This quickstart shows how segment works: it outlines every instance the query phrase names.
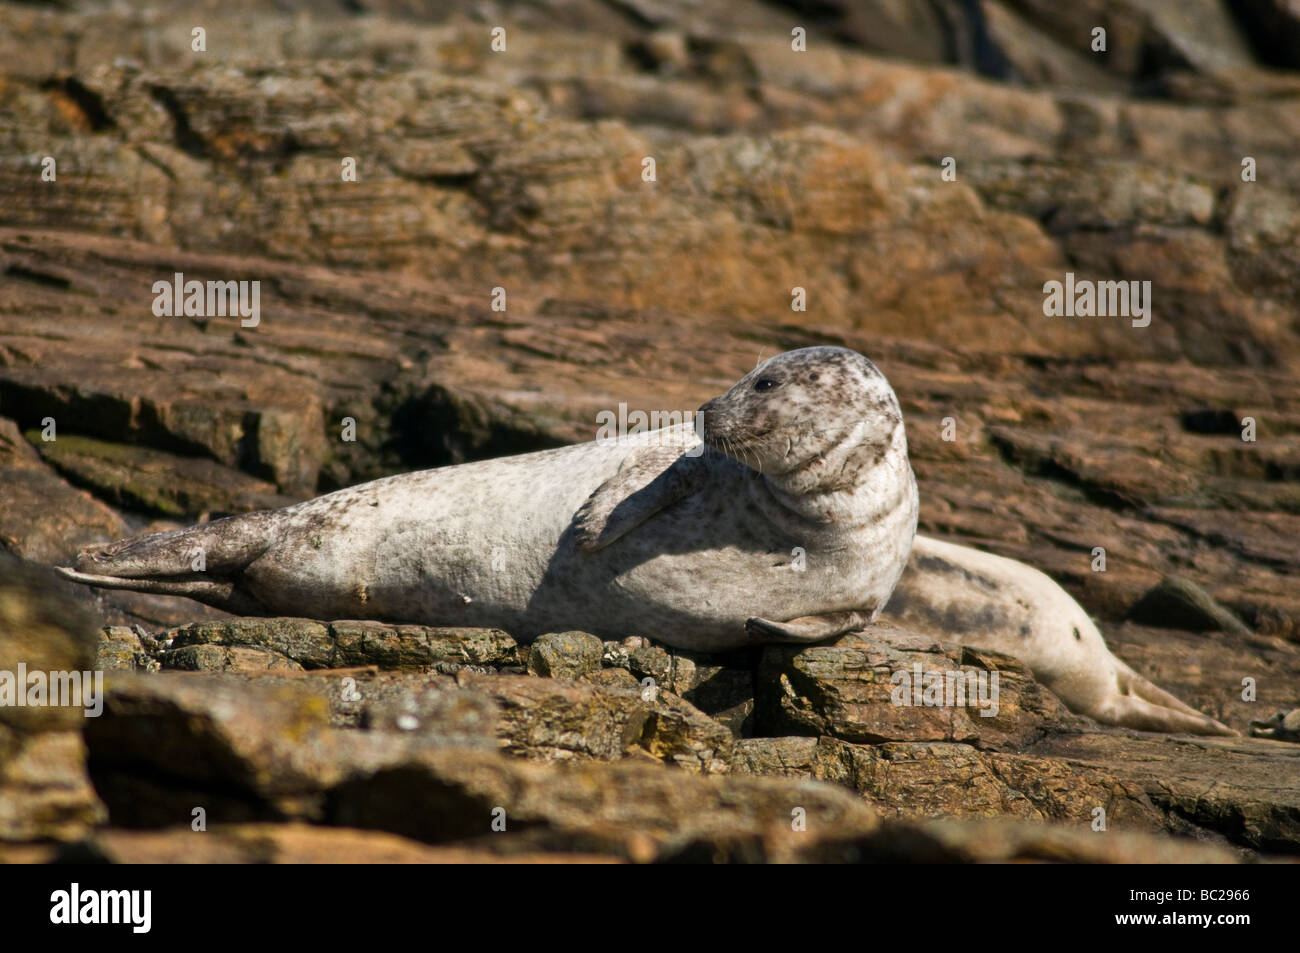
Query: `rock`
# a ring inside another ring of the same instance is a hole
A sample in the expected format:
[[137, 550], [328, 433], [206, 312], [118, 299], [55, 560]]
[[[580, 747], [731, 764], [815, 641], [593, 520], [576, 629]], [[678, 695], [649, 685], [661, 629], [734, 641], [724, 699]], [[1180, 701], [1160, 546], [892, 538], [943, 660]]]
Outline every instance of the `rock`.
[[196, 785], [232, 787], [250, 795], [267, 796], [296, 793], [311, 788], [321, 743], [328, 733], [328, 708], [326, 700], [305, 686], [286, 682], [267, 683], [253, 696], [244, 683], [207, 675], [201, 680], [178, 673], [152, 675], [114, 673], [108, 678], [104, 714], [86, 727], [86, 739], [98, 769], [109, 772], [137, 769]]
[[338, 678], [333, 678], [327, 689], [334, 712], [342, 714], [353, 713], [356, 719], [342, 722], [354, 724], [367, 731], [395, 732], [429, 740], [441, 745], [496, 750], [504, 743], [500, 704], [488, 693], [464, 689], [450, 676], [418, 676], [387, 675], [353, 679], [350, 685]]
[[[0, 677], [10, 682], [10, 692], [23, 692], [23, 704], [18, 705], [16, 695], [0, 705], [0, 841], [65, 840], [83, 835], [91, 826], [106, 819], [104, 808], [86, 772], [86, 752], [80, 733], [100, 700], [94, 693], [95, 640], [90, 619], [70, 600], [68, 586], [48, 571], [0, 551]], [[28, 689], [36, 685], [46, 685], [39, 704]]]
[[304, 619], [266, 618], [245, 618], [183, 626], [165, 634], [174, 652], [186, 647], [203, 645], [248, 647], [273, 652], [307, 669], [340, 668], [373, 664], [385, 669], [402, 670], [456, 669], [463, 666], [502, 666], [516, 662], [516, 643], [508, 634], [496, 629], [444, 628], [363, 621], [318, 622]]
[[[451, 7], [376, 0], [360, 15], [319, 4], [282, 12], [179, 2], [221, 40], [197, 62], [187, 40], [138, 6], [0, 4], [5, 143], [0, 186], [0, 548], [42, 563], [179, 518], [307, 496], [402, 471], [589, 440], [600, 410], [697, 408], [770, 350], [829, 342], [863, 350], [886, 372], [902, 400], [926, 532], [1024, 561], [1052, 575], [1095, 617], [1117, 656], [1190, 704], [1237, 727], [1295, 706], [1300, 667], [1300, 257], [1300, 87], [1289, 3], [1121, 0], [802, 4], [511, 3], [510, 57], [498, 57]], [[327, 819], [344, 784], [380, 779], [366, 802], [380, 816], [465, 781], [415, 765], [429, 751], [472, 750], [512, 785], [567, 800], [565, 811], [463, 851], [532, 854], [538, 844], [654, 859], [1222, 860], [1223, 850], [1295, 852], [1292, 746], [1247, 738], [1223, 748], [1097, 728], [1060, 710], [1008, 661], [913, 644], [786, 647], [716, 657], [667, 650], [636, 634], [557, 679], [523, 678], [531, 651], [502, 632], [307, 620], [235, 620], [182, 599], [103, 590], [54, 590], [93, 615], [84, 662], [159, 681], [99, 720], [0, 710], [0, 777], [0, 815], [20, 835], [72, 837], [102, 816], [77, 774], [76, 734], [87, 735], [97, 784], [116, 822], [164, 825], [155, 857], [174, 849], [199, 804], [213, 821]], [[752, 807], [761, 792], [691, 775], [716, 761], [787, 784], [823, 782], [879, 805], [880, 828], [829, 839], [749, 823], [673, 821], [647, 840], [600, 795], [606, 771], [642, 768], [669, 776], [663, 805], [710, 805], [690, 784], [711, 782]], [[1000, 672], [1001, 715], [881, 705], [881, 678], [911, 657], [947, 671]], [[1044, 317], [1042, 286], [1065, 275], [1152, 282], [1153, 323]], [[149, 290], [180, 273], [189, 281], [259, 280], [261, 317], [155, 315]], [[326, 836], [270, 833], [255, 842], [214, 838], [211, 857], [320, 855]], [[1204, 591], [1177, 611], [1125, 618], [1150, 590], [1177, 574]], [[930, 829], [926, 813], [1011, 815], [1016, 821]], [[195, 760], [159, 761], [128, 727], [174, 751], [216, 756], [207, 774]], [[1131, 832], [1178, 833], [1211, 845], [1138, 841]], [[807, 27], [808, 51], [791, 54], [791, 16]], [[793, 288], [808, 291], [808, 312], [790, 320]], [[357, 181], [341, 181], [340, 157], [358, 158]], [[135, 850], [105, 831], [104, 855]], [[1095, 25], [1107, 28], [1106, 53], [1089, 48]], [[109, 624], [164, 633], [136, 640]], [[1090, 831], [1099, 805], [1112, 829]], [[9, 842], [7, 855], [49, 856]]]
[[726, 727], [712, 720], [686, 701], [666, 691], [657, 691], [651, 699], [640, 689], [612, 689], [516, 676], [466, 674], [457, 679], [462, 687], [495, 700], [500, 710], [499, 736], [505, 751], [540, 760], [598, 759], [612, 760], [631, 755], [647, 756], [695, 772], [710, 774], [728, 771], [733, 737]]
[[1188, 833], [1188, 826], [1171, 820], [1150, 801], [1139, 783], [1122, 781], [1102, 769], [1087, 769], [1057, 760], [982, 752], [968, 745], [945, 743], [889, 743], [877, 745], [850, 744], [831, 737], [750, 738], [737, 743], [732, 770], [762, 775], [812, 778], [838, 783], [860, 793], [888, 817], [1014, 817], [1084, 824], [1092, 823], [1094, 808], [1103, 806], [1112, 826], [1127, 830]]
[[[35, 675], [42, 674], [41, 684], [47, 683], [52, 674], [90, 671], [96, 656], [94, 629], [89, 616], [70, 596], [76, 596], [76, 590], [47, 569], [23, 561], [0, 552], [0, 670], [11, 676], [13, 690], [36, 684]], [[48, 704], [43, 696], [41, 703], [30, 705], [0, 704], [0, 724], [24, 734], [56, 729], [75, 730], [83, 726], [85, 708], [75, 698], [70, 705]], [[18, 665], [24, 666], [28, 674], [28, 685], [18, 686], [17, 679]]]
[[[1196, 739], [1104, 732], [1050, 735], [1021, 752], [1024, 757], [1062, 759], [1070, 769], [1094, 770], [1140, 787], [1152, 804], [1167, 816], [1167, 829], [1262, 852], [1291, 851], [1300, 830], [1300, 793], [1293, 781], [1300, 769], [1300, 749], [1253, 738]], [[1072, 784], [1064, 775], [1057, 784]]]
[[[756, 720], [765, 734], [825, 734], [852, 742], [912, 741], [961, 742], [983, 749], [1019, 749], [1055, 726], [1071, 723], [1073, 718], [1052, 694], [1037, 684], [1023, 664], [1006, 656], [959, 647], [944, 648], [929, 638], [879, 622], [875, 627], [841, 637], [831, 643], [809, 647], [767, 646], [759, 669]], [[913, 697], [922, 690], [936, 692], [933, 697]], [[955, 693], [960, 682], [963, 695]]]
[[[331, 794], [331, 819], [336, 823], [390, 831], [433, 844], [455, 842], [507, 852], [538, 849], [594, 851], [639, 861], [681, 857], [706, 845], [719, 846], [741, 841], [751, 848], [750, 859], [778, 859], [792, 855], [801, 845], [873, 829], [877, 823], [874, 811], [845, 791], [819, 782], [747, 777], [702, 777], [647, 764], [581, 762], [562, 767], [521, 763], [478, 752], [431, 751], [399, 766], [353, 777]], [[792, 832], [792, 820], [804, 817], [805, 833]], [[506, 834], [493, 833], [494, 819]]]
[[1107, 31], [1107, 43], [1104, 55], [1096, 56], [1111, 71], [1136, 79], [1164, 70], [1195, 69], [1210, 72], [1247, 66], [1254, 62], [1245, 39], [1223, 5], [1215, 0], [1192, 0], [1174, 5], [1146, 0], [1090, 0], [1064, 9], [1045, 0], [1009, 0], [1009, 4], [1059, 42], [1082, 51], [1090, 51], [1093, 27], [1104, 25]]
[[163, 633], [160, 641], [169, 646], [168, 653], [204, 646], [238, 646], [274, 652], [295, 662], [305, 668], [333, 668], [337, 656], [336, 641], [331, 630], [331, 624], [302, 619], [282, 618], [240, 618], [227, 621], [191, 624]]
[[156, 650], [156, 642], [151, 639], [147, 648], [137, 631], [125, 626], [105, 626], [101, 631], [98, 643], [95, 667], [102, 670], [135, 670], [156, 671], [161, 667], [150, 648]]
[[161, 653], [159, 659], [162, 668], [185, 671], [245, 672], [265, 670], [303, 670], [303, 666], [281, 654], [273, 651], [242, 646], [189, 645]]
[[757, 654], [753, 652], [736, 652], [714, 655], [671, 649], [638, 637], [633, 645], [606, 642], [602, 664], [628, 671], [636, 682], [645, 687], [647, 678], [679, 695], [727, 727], [738, 737], [749, 734], [754, 706], [754, 670]]
[[1239, 635], [1251, 635], [1249, 628], [1192, 581], [1180, 576], [1169, 575], [1146, 593], [1130, 608], [1129, 617], [1138, 622], [1194, 631], [1210, 630], [1228, 632]]
[[923, 822], [883, 823], [879, 831], [842, 850], [836, 859], [845, 862], [867, 857], [876, 862], [987, 863], [1028, 862], [1051, 863], [1168, 864], [1230, 864], [1240, 861], [1236, 853], [1222, 847], [1139, 833], [1095, 832], [1085, 826], [1072, 829], [1031, 823], [993, 820], [973, 821], [948, 819]]
[[540, 635], [530, 646], [528, 658], [528, 671], [532, 674], [546, 677], [576, 679], [600, 669], [604, 646], [598, 637], [582, 632], [565, 632]]
[[38, 431], [31, 431], [26, 435], [47, 462], [73, 483], [91, 488], [98, 497], [122, 508], [176, 517], [204, 514], [225, 515], [288, 505], [298, 500], [275, 493], [274, 485], [248, 476], [235, 469], [208, 460], [192, 458], [70, 434], [50, 442], [42, 442]]
[[130, 531], [121, 516], [86, 492], [74, 488], [42, 461], [12, 421], [0, 416], [0, 478], [4, 481], [6, 505], [0, 509], [0, 546], [20, 556], [44, 563], [59, 563], [76, 554], [81, 548], [109, 541]]
[[107, 814], [86, 772], [86, 750], [79, 733], [68, 730], [52, 730], [19, 734], [0, 723], [0, 841], [68, 840], [81, 836], [94, 825], [105, 822]]
[[552, 853], [516, 854], [505, 857], [488, 850], [430, 846], [382, 832], [317, 826], [291, 822], [217, 825], [197, 833], [188, 827], [143, 831], [104, 828], [83, 841], [66, 845], [56, 859], [63, 863], [168, 864], [202, 863], [365, 864], [585, 863], [615, 863], [617, 859], [605, 855]]

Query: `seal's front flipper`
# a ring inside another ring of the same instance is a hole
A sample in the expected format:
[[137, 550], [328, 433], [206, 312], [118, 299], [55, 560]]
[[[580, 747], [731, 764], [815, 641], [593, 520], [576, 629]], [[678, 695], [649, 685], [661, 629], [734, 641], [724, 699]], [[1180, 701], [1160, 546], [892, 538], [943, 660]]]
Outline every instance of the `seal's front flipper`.
[[578, 548], [585, 552], [594, 552], [609, 545], [675, 503], [689, 496], [700, 488], [705, 469], [700, 456], [687, 456], [681, 446], [647, 446], [634, 452], [626, 459], [618, 472], [599, 486], [574, 516]]
[[757, 618], [749, 618], [745, 624], [746, 631], [753, 641], [764, 643], [778, 642], [795, 643], [807, 643], [825, 640], [864, 627], [872, 621], [874, 613], [863, 610], [851, 610], [797, 618], [783, 623]]

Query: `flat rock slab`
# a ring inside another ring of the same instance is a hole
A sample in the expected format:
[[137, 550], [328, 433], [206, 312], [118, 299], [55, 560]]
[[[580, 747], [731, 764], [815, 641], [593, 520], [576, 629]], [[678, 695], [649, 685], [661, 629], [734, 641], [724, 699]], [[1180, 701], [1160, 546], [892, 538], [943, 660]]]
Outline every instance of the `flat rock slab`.
[[170, 649], [160, 654], [163, 667], [195, 667], [176, 660], [194, 658], [193, 652], [178, 657], [172, 654], [194, 646], [239, 646], [273, 652], [307, 669], [338, 668], [373, 664], [385, 669], [426, 670], [439, 667], [510, 665], [518, 662], [515, 639], [497, 629], [443, 628], [412, 625], [392, 625], [369, 621], [343, 621], [321, 622], [305, 619], [279, 618], [244, 618], [183, 626], [159, 636], [161, 641], [170, 641]]
[[1049, 758], [1074, 767], [1104, 771], [1133, 784], [1140, 785], [1150, 801], [1172, 817], [1180, 818], [1196, 828], [1217, 832], [1232, 841], [1265, 852], [1294, 852], [1300, 839], [1300, 746], [1266, 739], [1166, 737], [1130, 732], [1067, 733], [1045, 738], [1026, 749], [1026, 756]]
[[254, 478], [236, 468], [199, 457], [187, 457], [161, 451], [70, 434], [48, 442], [41, 440], [39, 431], [32, 430], [26, 436], [47, 463], [75, 485], [91, 489], [99, 499], [135, 511], [180, 518], [192, 514], [225, 515], [286, 506], [299, 500], [278, 493], [272, 483]]
[[938, 643], [929, 638], [881, 623], [865, 632], [848, 634], [831, 643], [807, 647], [769, 645], [764, 651], [757, 678], [756, 715], [763, 734], [826, 734], [852, 742], [920, 741], [959, 742], [986, 749], [1019, 749], [1060, 725], [1074, 723], [1074, 718], [1055, 696], [1038, 684], [1023, 664], [1006, 656]]

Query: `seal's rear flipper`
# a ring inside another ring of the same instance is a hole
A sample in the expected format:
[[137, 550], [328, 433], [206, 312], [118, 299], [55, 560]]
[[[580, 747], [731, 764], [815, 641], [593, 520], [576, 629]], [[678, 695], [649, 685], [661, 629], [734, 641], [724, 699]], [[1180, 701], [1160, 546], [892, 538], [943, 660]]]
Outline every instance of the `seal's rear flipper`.
[[233, 581], [212, 580], [191, 578], [154, 579], [119, 577], [87, 574], [63, 567], [55, 567], [55, 571], [64, 577], [73, 581], [102, 588], [119, 589], [163, 595], [175, 595], [190, 598], [235, 614], [244, 615], [266, 615], [266, 610], [256, 599], [238, 590]]
[[240, 614], [262, 614], [259, 602], [237, 585], [242, 571], [264, 553], [274, 538], [275, 513], [267, 511], [236, 516], [180, 530], [129, 538], [99, 549], [84, 550], [75, 560], [75, 569], [58, 569], [65, 578], [99, 587], [184, 596]]
[[128, 538], [99, 549], [83, 550], [73, 564], [79, 573], [127, 578], [155, 578], [161, 576], [189, 576], [200, 572], [223, 573], [241, 570], [265, 552], [274, 535], [277, 512], [261, 511], [226, 518], [180, 530]]
[[1237, 736], [1238, 732], [1190, 707], [1171, 694], [1150, 682], [1120, 660], [1116, 658], [1116, 668], [1121, 695], [1117, 700], [1110, 702], [1104, 712], [1092, 714], [1100, 721], [1148, 731], [1180, 732], [1209, 735]]

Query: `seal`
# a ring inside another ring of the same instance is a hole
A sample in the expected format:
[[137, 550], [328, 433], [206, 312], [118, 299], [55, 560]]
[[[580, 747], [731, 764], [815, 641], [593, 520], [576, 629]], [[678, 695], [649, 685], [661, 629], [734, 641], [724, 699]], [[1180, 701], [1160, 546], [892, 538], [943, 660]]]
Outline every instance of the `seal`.
[[1268, 718], [1252, 720], [1249, 724], [1249, 732], [1252, 737], [1267, 738], [1274, 740], [1300, 743], [1300, 708], [1277, 712]]
[[1235, 731], [1193, 709], [1143, 677], [1110, 652], [1101, 633], [1080, 605], [1044, 573], [1017, 561], [916, 534], [909, 563], [886, 608], [885, 616], [907, 627], [945, 641], [991, 650], [1018, 658], [1072, 710], [1102, 723], [1152, 731], [1236, 736]]
[[691, 426], [388, 477], [277, 510], [240, 515], [181, 530], [129, 539], [79, 556], [64, 576], [97, 586], [185, 596], [237, 613], [505, 628], [524, 640], [549, 631], [581, 629], [606, 638], [645, 634], [677, 648], [712, 651], [761, 642], [816, 642], [866, 625], [882, 610], [907, 562], [917, 519], [918, 493], [908, 459], [902, 413], [892, 387], [872, 362], [852, 350], [823, 345], [772, 356], [699, 410], [704, 440]]

